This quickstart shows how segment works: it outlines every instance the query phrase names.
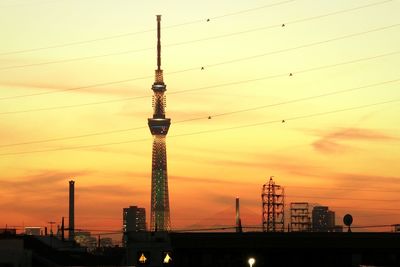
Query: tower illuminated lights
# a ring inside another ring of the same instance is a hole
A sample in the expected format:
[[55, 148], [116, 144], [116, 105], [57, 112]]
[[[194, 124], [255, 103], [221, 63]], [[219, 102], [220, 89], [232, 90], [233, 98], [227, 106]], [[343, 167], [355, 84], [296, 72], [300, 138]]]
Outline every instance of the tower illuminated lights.
[[168, 189], [167, 163], [166, 148], [166, 137], [171, 122], [169, 118], [165, 118], [165, 111], [166, 99], [164, 93], [166, 90], [166, 86], [163, 80], [163, 72], [161, 68], [161, 54], [160, 31], [160, 27], [161, 15], [157, 15], [157, 68], [155, 71], [155, 81], [152, 86], [152, 89], [154, 93], [152, 102], [153, 106], [153, 117], [148, 119], [148, 123], [151, 133], [153, 136], [152, 159], [152, 174], [151, 197], [151, 204], [150, 227], [150, 231], [169, 231], [171, 226], [170, 221], [169, 196]]

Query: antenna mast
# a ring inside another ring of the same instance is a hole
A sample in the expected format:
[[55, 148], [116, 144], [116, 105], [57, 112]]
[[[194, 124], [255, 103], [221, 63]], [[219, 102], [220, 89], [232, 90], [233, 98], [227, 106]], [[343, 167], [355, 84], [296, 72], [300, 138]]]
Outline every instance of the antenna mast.
[[161, 19], [161, 15], [157, 15], [157, 70], [161, 70], [161, 37], [161, 29], [160, 25]]

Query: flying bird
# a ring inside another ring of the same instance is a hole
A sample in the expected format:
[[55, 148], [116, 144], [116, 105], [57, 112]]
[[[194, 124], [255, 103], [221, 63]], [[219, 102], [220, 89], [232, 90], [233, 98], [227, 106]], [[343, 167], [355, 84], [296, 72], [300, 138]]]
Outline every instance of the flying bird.
[[213, 117], [209, 116], [208, 115], [208, 119], [211, 119]]

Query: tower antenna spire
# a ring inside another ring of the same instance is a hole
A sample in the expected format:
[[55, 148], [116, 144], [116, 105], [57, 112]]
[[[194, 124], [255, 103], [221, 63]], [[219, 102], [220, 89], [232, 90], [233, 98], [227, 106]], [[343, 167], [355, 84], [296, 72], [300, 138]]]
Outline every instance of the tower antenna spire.
[[161, 15], [157, 15], [157, 64], [158, 70], [161, 70], [161, 29], [160, 25], [161, 19]]

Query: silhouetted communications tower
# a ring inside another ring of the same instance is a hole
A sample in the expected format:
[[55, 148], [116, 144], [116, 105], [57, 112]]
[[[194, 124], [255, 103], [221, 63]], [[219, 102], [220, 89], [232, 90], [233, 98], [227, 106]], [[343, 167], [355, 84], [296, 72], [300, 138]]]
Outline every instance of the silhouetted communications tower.
[[274, 183], [271, 175], [269, 182], [263, 185], [262, 192], [262, 202], [263, 212], [262, 221], [263, 231], [270, 232], [283, 232], [285, 224], [284, 223], [284, 207], [285, 209], [284, 200], [284, 188], [281, 186]]
[[155, 81], [152, 86], [152, 89], [154, 93], [152, 102], [153, 106], [153, 117], [148, 119], [148, 123], [151, 133], [153, 136], [152, 159], [152, 174], [151, 197], [150, 231], [169, 231], [171, 226], [170, 221], [169, 196], [168, 189], [167, 163], [166, 148], [166, 137], [170, 124], [170, 119], [165, 117], [165, 110], [166, 100], [164, 93], [166, 90], [166, 86], [163, 80], [163, 72], [161, 68], [161, 54], [160, 31], [160, 27], [161, 15], [157, 15], [157, 70], [155, 70]]

